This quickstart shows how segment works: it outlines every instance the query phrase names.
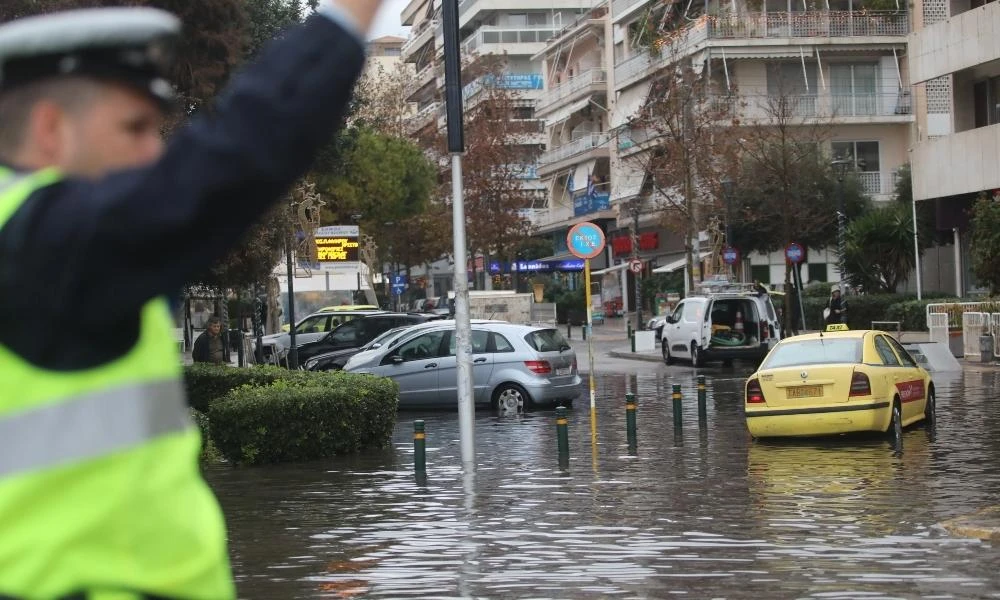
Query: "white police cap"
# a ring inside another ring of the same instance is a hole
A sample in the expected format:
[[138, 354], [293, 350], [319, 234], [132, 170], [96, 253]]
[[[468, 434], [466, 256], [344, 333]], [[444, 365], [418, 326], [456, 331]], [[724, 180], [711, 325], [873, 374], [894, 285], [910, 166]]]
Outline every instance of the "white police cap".
[[57, 76], [74, 75], [113, 80], [131, 85], [165, 105], [174, 99], [173, 89], [166, 77], [173, 60], [173, 48], [180, 35], [181, 25], [180, 20], [168, 12], [151, 8], [93, 8], [53, 13], [19, 19], [0, 26], [0, 92], [31, 82]]

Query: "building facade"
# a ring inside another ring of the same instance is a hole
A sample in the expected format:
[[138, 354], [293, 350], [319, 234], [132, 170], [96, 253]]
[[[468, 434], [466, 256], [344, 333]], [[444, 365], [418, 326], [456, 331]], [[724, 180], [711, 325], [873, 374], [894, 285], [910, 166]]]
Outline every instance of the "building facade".
[[914, 3], [914, 30], [909, 39], [909, 59], [914, 88], [917, 119], [912, 151], [913, 192], [915, 201], [934, 203], [937, 229], [950, 237], [950, 244], [938, 250], [923, 270], [924, 280], [930, 287], [962, 295], [977, 288], [969, 270], [968, 211], [977, 195], [1000, 189], [1000, 171], [997, 157], [1000, 150], [1000, 3], [977, 0], [924, 0]]

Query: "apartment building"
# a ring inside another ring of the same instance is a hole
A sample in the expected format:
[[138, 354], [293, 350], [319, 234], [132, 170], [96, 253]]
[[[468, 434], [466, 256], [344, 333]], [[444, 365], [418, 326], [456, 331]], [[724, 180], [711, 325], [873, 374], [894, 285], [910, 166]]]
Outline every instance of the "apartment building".
[[[537, 115], [537, 105], [544, 93], [542, 62], [537, 58], [549, 41], [594, 4], [594, 0], [462, 0], [459, 5], [460, 44], [463, 61], [490, 55], [501, 56], [505, 65], [503, 76], [498, 78], [487, 75], [469, 82], [463, 87], [463, 101], [468, 111], [486, 95], [481, 92], [488, 84], [512, 90], [517, 97], [515, 119], [519, 121], [525, 133], [512, 142], [542, 150], [547, 142], [543, 122]], [[417, 138], [445, 128], [443, 49], [443, 26], [441, 16], [441, 0], [412, 0], [401, 12], [402, 23], [411, 27], [410, 36], [402, 47], [402, 60], [414, 64], [416, 74], [408, 88], [408, 99], [416, 105], [416, 115], [409, 121], [407, 132]], [[539, 176], [538, 164], [521, 164], [524, 189], [532, 191], [530, 204], [521, 208], [523, 217], [535, 223], [543, 215], [548, 193]], [[438, 289], [450, 289], [451, 268], [443, 263], [434, 267], [430, 275]], [[484, 266], [482, 257], [477, 257], [476, 271], [482, 271]], [[546, 262], [555, 264], [557, 256]], [[482, 282], [489, 288], [489, 278]]]
[[951, 233], [952, 244], [924, 265], [923, 278], [927, 288], [953, 292], [959, 295], [978, 289], [969, 269], [968, 210], [979, 193], [1000, 189], [998, 154], [1000, 150], [1000, 3], [977, 0], [917, 0], [914, 10], [914, 31], [909, 38], [909, 62], [914, 91], [917, 119], [912, 154], [913, 190], [915, 200], [935, 203], [937, 230]]
[[[649, 150], [641, 143], [649, 132], [632, 130], [629, 120], [647, 103], [652, 82], [669, 66], [684, 61], [716, 82], [722, 96], [732, 92], [738, 97], [740, 116], [746, 119], [766, 119], [779, 94], [793, 107], [796, 124], [821, 124], [827, 129], [831, 155], [850, 160], [867, 193], [878, 201], [891, 198], [898, 168], [907, 162], [908, 139], [914, 118], [905, 56], [909, 19], [905, 4], [878, 0], [831, 0], [817, 9], [787, 0], [708, 0], [702, 3], [677, 4], [642, 0], [612, 0], [611, 17], [614, 68], [609, 71], [609, 84], [613, 98], [610, 127], [613, 131], [611, 205], [635, 208], [635, 203], [644, 193], [644, 175], [633, 156]], [[673, 257], [669, 239], [651, 223], [640, 225], [640, 233], [658, 233], [658, 247], [643, 249], [643, 258], [656, 273], [684, 269], [684, 262]], [[785, 261], [781, 252], [743, 257], [751, 278], [767, 283], [783, 282]], [[810, 252], [803, 276], [806, 281], [839, 281], [834, 252]], [[648, 29], [650, 18], [660, 23], [679, 23], [672, 33], [674, 42], [657, 50], [637, 43], [642, 31]], [[626, 211], [619, 211], [619, 226], [630, 218]], [[701, 258], [708, 258], [708, 249], [703, 244]]]

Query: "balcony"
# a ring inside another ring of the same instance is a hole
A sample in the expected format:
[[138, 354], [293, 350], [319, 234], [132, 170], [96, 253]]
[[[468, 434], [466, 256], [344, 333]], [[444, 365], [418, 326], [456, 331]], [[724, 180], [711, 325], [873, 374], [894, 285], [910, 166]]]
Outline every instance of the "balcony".
[[543, 86], [543, 80], [540, 73], [503, 73], [498, 77], [488, 74], [478, 78], [463, 87], [463, 100], [467, 102], [479, 94], [483, 89], [492, 87], [510, 90], [540, 90]]
[[889, 196], [893, 194], [898, 177], [897, 172], [888, 172], [886, 173], [874, 171], [875, 172], [858, 172], [854, 174], [858, 179], [864, 192], [870, 196]]
[[[996, 39], [1000, 29], [1000, 4], [992, 2], [953, 16], [943, 21], [932, 24], [916, 32], [909, 40], [908, 55], [912, 81], [921, 82], [989, 63], [997, 57]], [[959, 3], [952, 3], [952, 10], [956, 10]]]
[[548, 222], [549, 210], [548, 208], [526, 208], [518, 210], [518, 216], [529, 222], [532, 228], [540, 226]]
[[648, 0], [613, 0], [612, 5], [612, 16], [615, 22], [631, 13], [633, 9], [650, 1]]
[[432, 19], [427, 19], [410, 32], [410, 36], [401, 48], [401, 53], [405, 60], [411, 57], [413, 53], [421, 48], [433, 38], [438, 24], [438, 20]]
[[559, 33], [559, 28], [553, 25], [545, 25], [512, 27], [498, 26], [482, 26], [462, 43], [463, 54], [488, 54], [533, 55], [542, 50], [548, 40]]
[[421, 109], [412, 117], [406, 121], [405, 128], [408, 134], [412, 134], [422, 129], [436, 120], [439, 114], [439, 110], [443, 107], [443, 103], [437, 102], [432, 102]]
[[911, 122], [913, 113], [909, 88], [891, 93], [870, 93], [836, 94], [824, 93], [777, 96], [757, 95], [716, 96], [712, 98], [712, 108], [724, 114], [735, 116], [751, 121], [769, 121], [779, 117], [805, 120], [813, 123], [817, 119], [828, 119], [836, 123]]
[[906, 36], [909, 32], [909, 16], [906, 12], [886, 11], [813, 11], [809, 12], [782, 12], [752, 13], [714, 17], [708, 20], [710, 39], [758, 39], [798, 37], [802, 38], [867, 37]]
[[541, 115], [552, 111], [559, 107], [592, 94], [606, 92], [606, 72], [601, 69], [592, 69], [571, 78], [562, 84], [547, 91], [538, 102], [536, 106], [536, 114]]
[[539, 159], [539, 173], [544, 176], [545, 171], [557, 170], [565, 162], [596, 151], [608, 156], [608, 144], [611, 138], [608, 132], [587, 134], [566, 144], [552, 149], [543, 153]]
[[437, 66], [434, 62], [430, 62], [419, 71], [410, 82], [407, 83], [404, 89], [404, 93], [408, 99], [425, 87], [435, 82], [437, 71]]
[[997, 150], [1000, 146], [1000, 123], [964, 131], [919, 142], [913, 147], [912, 160], [913, 194], [915, 199], [922, 200], [974, 193], [1000, 188], [1000, 171], [997, 167]]

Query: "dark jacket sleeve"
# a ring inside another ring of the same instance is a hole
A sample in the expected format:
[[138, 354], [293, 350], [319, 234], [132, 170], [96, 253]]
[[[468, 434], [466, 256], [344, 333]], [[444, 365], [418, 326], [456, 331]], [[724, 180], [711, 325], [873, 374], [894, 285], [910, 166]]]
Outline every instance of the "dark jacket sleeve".
[[220, 97], [213, 113], [199, 116], [172, 137], [163, 157], [151, 167], [116, 173], [97, 181], [68, 179], [35, 193], [8, 223], [0, 236], [8, 268], [0, 288], [23, 290], [41, 273], [52, 274], [50, 286], [30, 301], [35, 315], [71, 298], [77, 315], [101, 315], [110, 322], [132, 313], [152, 297], [172, 293], [222, 255], [258, 220], [308, 167], [320, 147], [327, 142], [343, 116], [364, 61], [364, 51], [358, 39], [327, 18], [315, 15], [274, 43], [240, 74]]
[[194, 344], [192, 351], [192, 360], [195, 362], [209, 362], [209, 349], [207, 335], [204, 332], [199, 335]]

